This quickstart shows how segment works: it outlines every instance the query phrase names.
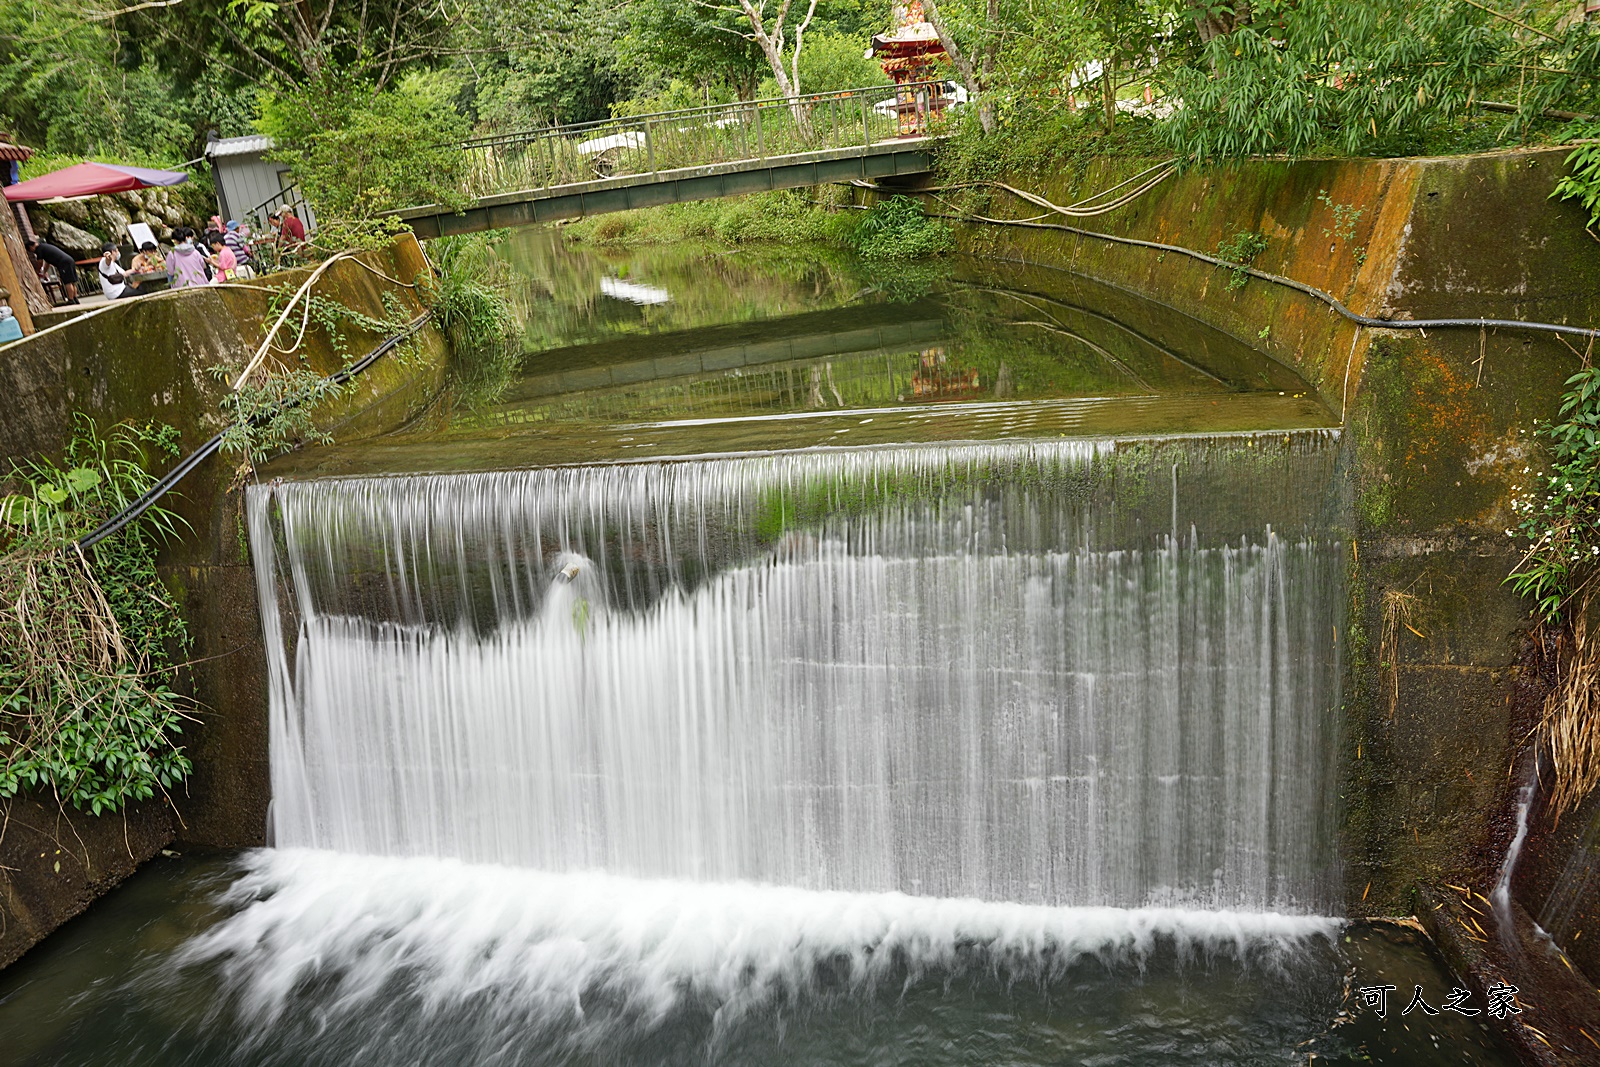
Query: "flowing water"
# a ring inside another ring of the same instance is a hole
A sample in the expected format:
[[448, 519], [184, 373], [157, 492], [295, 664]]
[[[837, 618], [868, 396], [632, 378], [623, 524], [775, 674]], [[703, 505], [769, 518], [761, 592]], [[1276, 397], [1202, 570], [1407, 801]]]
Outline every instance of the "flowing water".
[[0, 981], [0, 1021], [19, 1064], [1079, 1064], [1502, 1063], [1492, 1032], [1473, 1019], [1380, 1020], [1351, 999], [1354, 985], [1416, 982], [1438, 1003], [1449, 979], [1411, 931], [1344, 925], [1337, 821], [1345, 549], [1333, 421], [1287, 371], [1195, 325], [1080, 282], [974, 274], [887, 293], [851, 262], [786, 260], [731, 295], [697, 297], [716, 326], [677, 305], [707, 288], [705, 261], [604, 264], [540, 237], [512, 255], [543, 282], [526, 312], [537, 352], [499, 392], [387, 442], [308, 453], [277, 465], [282, 479], [249, 490], [249, 530], [268, 642], [274, 847], [230, 859], [156, 866]]

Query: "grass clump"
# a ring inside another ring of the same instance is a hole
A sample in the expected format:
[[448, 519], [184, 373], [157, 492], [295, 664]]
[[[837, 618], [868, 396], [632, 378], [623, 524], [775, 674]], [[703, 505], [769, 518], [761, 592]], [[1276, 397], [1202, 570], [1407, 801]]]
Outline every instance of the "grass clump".
[[445, 332], [451, 346], [452, 370], [460, 397], [471, 408], [494, 402], [507, 389], [520, 367], [523, 354], [522, 325], [508, 296], [512, 281], [510, 267], [492, 251], [493, 234], [438, 238], [428, 248], [437, 270], [436, 280], [424, 296], [432, 310], [435, 323]]
[[189, 641], [183, 618], [156, 573], [156, 551], [181, 520], [156, 506], [119, 533], [82, 552], [73, 541], [123, 509], [153, 484], [148, 463], [176, 456], [176, 432], [169, 427], [118, 426], [106, 441], [82, 418], [61, 466], [40, 460], [16, 465], [11, 479], [18, 490], [0, 501], [0, 798], [42, 792], [96, 816], [168, 791], [187, 776], [191, 764], [176, 743], [190, 704], [172, 688]]
[[1539, 426], [1536, 432], [1549, 448], [1550, 462], [1523, 491], [1513, 497], [1512, 508], [1521, 518], [1517, 528], [1505, 530], [1509, 537], [1526, 537], [1528, 548], [1508, 579], [1517, 592], [1534, 600], [1533, 615], [1541, 626], [1557, 632], [1560, 661], [1559, 682], [1546, 699], [1538, 733], [1556, 771], [1549, 807], [1555, 818], [1574, 810], [1600, 782], [1600, 644], [1587, 631], [1595, 578], [1600, 575], [1600, 368], [1587, 367], [1568, 379], [1557, 420]]
[[612, 246], [639, 246], [707, 239], [725, 245], [765, 242], [843, 244], [854, 224], [849, 212], [830, 211], [831, 202], [818, 200], [810, 190], [788, 190], [642, 209], [584, 219], [564, 226], [564, 233], [571, 239]]

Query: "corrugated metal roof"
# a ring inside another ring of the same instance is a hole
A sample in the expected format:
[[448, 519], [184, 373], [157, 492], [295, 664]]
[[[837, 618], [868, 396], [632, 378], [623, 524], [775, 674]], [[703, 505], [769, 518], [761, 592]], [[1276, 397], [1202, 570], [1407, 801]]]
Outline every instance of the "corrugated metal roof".
[[206, 147], [206, 156], [210, 158], [222, 157], [265, 152], [274, 147], [274, 141], [269, 137], [262, 134], [242, 137], [227, 138], [209, 142]]

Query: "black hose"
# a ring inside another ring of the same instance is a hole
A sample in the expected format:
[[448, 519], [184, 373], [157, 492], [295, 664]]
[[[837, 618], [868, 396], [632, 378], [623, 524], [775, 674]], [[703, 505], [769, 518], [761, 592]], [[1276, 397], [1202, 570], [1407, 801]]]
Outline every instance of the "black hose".
[[1600, 329], [1518, 320], [1471, 318], [1452, 318], [1417, 320], [1393, 320], [1362, 315], [1352, 311], [1332, 294], [1287, 277], [1262, 271], [1180, 246], [1117, 236], [1063, 224], [995, 219], [979, 216], [967, 216], [945, 213], [927, 213], [929, 217], [997, 225], [1058, 230], [1115, 243], [1148, 248], [1185, 255], [1198, 260], [1303, 292], [1321, 301], [1349, 320], [1366, 327], [1393, 329], [1425, 329], [1454, 327], [1511, 328], [1578, 336], [1592, 339], [1600, 336]]
[[[134, 521], [221, 446], [225, 434], [219, 432], [184, 459], [143, 494], [119, 513], [76, 541], [78, 549], [87, 549], [121, 530]], [[384, 341], [361, 359], [326, 379], [331, 384], [343, 384], [361, 373], [379, 358], [416, 333], [428, 319], [432, 312], [425, 312], [396, 335]], [[253, 426], [261, 426], [275, 415], [304, 403], [306, 397], [287, 399], [271, 409], [253, 414], [248, 421]]]

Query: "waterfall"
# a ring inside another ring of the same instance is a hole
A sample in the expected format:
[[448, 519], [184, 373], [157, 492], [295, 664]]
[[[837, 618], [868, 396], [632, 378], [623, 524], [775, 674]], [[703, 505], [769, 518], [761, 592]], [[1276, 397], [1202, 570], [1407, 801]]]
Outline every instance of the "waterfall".
[[1327, 912], [1338, 899], [1333, 857], [1343, 551], [1321, 519], [1334, 448], [1325, 434], [1120, 445], [1078, 441], [903, 447], [472, 474], [279, 483], [251, 488], [248, 511], [269, 649], [275, 842], [370, 855], [445, 857], [542, 871], [1061, 905]]

